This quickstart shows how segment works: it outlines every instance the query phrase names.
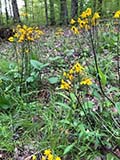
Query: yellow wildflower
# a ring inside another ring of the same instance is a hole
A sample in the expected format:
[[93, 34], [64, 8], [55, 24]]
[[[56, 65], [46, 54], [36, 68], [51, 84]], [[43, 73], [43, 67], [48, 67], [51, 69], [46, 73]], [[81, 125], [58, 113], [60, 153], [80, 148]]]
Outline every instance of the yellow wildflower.
[[14, 37], [10, 37], [7, 39], [11, 42], [14, 42]]
[[81, 15], [80, 15], [83, 19], [87, 17], [85, 10], [84, 13], [83, 11]]
[[18, 32], [17, 34], [16, 32], [14, 35], [15, 38], [18, 38], [19, 36]]
[[57, 156], [55, 159], [56, 160], [61, 160], [61, 158]]
[[63, 74], [64, 77], [67, 77], [67, 73], [65, 71]]
[[72, 26], [71, 31], [75, 32], [73, 33], [75, 34], [79, 34], [79, 32], [77, 28], [78, 27]]
[[75, 77], [71, 74], [68, 74], [68, 78], [71, 82], [74, 78]]
[[51, 150], [49, 149], [48, 149], [44, 151], [44, 155], [47, 156], [51, 154]]
[[53, 160], [53, 155], [51, 154], [48, 155], [48, 160]]
[[37, 160], [37, 158], [34, 154], [32, 157], [32, 160]]
[[91, 79], [87, 78], [83, 80], [79, 83], [82, 85], [91, 85], [92, 83]]
[[16, 27], [16, 29], [22, 28], [21, 27], [21, 25], [19, 23]]
[[70, 24], [72, 24], [72, 25], [76, 23], [77, 22], [73, 19], [71, 19]]
[[90, 8], [86, 8], [88, 9], [84, 12], [86, 12], [86, 16], [90, 16], [92, 13], [92, 9]]
[[29, 36], [28, 35], [27, 40], [32, 41], [34, 41], [34, 38], [33, 38]]
[[41, 160], [46, 160], [46, 157], [44, 156], [43, 155]]
[[91, 28], [90, 27], [87, 23], [85, 26], [85, 30], [87, 31]]
[[120, 10], [119, 10], [115, 12], [114, 17], [115, 18], [120, 18]]
[[20, 43], [24, 41], [25, 37], [23, 33], [19, 38], [18, 42]]
[[21, 28], [20, 27], [19, 32], [22, 34], [26, 34], [26, 33], [25, 29]]
[[95, 12], [93, 16], [93, 19], [99, 19], [100, 17], [100, 16], [98, 12]]
[[69, 90], [71, 87], [71, 83], [69, 82], [65, 82], [62, 78], [61, 83], [61, 87], [59, 88]]
[[23, 25], [23, 29], [27, 30], [28, 27], [25, 25]]
[[76, 73], [82, 73], [84, 69], [80, 64], [78, 61], [73, 67], [73, 69], [74, 69]]
[[97, 19], [101, 18], [100, 17], [98, 13], [96, 11], [91, 20], [92, 27], [93, 25], [94, 27], [97, 23]]
[[85, 26], [85, 21], [81, 20], [79, 24], [80, 26], [80, 28], [84, 28]]
[[73, 74], [74, 72], [73, 68], [72, 70], [71, 68], [69, 71], [69, 74]]

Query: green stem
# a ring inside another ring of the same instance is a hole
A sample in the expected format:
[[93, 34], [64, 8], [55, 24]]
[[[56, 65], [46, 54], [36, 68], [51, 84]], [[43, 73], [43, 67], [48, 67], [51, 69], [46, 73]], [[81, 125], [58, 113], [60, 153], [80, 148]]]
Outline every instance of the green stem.
[[95, 65], [97, 73], [99, 85], [101, 91], [105, 98], [106, 97], [113, 105], [114, 107], [115, 105], [115, 104], [105, 93], [102, 87], [101, 80], [99, 74], [99, 68], [97, 58], [96, 54], [97, 56], [95, 48], [92, 34], [91, 30], [89, 30], [90, 37], [91, 45], [92, 45], [92, 49], [94, 57]]

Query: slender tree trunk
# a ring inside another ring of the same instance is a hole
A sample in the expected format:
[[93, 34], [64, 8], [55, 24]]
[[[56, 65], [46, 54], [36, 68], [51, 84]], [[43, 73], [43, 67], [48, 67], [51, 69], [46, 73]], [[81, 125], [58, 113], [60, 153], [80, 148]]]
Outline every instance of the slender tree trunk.
[[6, 21], [8, 24], [9, 17], [7, 5], [7, 0], [3, 1], [5, 2], [5, 11], [6, 17]]
[[60, 23], [66, 25], [68, 24], [68, 15], [67, 2], [66, 0], [60, 0]]
[[31, 1], [32, 5], [32, 17], [34, 23], [34, 4], [33, 0]]
[[74, 18], [78, 16], [78, 0], [71, 0], [71, 18]]
[[48, 21], [48, 9], [47, 4], [47, 0], [44, 0], [45, 10], [46, 23], [47, 27], [48, 25], [49, 22]]
[[12, 13], [11, 2], [12, 1], [8, 0], [9, 9], [10, 13], [10, 17], [12, 17]]
[[14, 22], [21, 22], [20, 19], [19, 11], [18, 8], [17, 1], [16, 0], [12, 0], [12, 4], [13, 14], [13, 18]]
[[2, 13], [2, 5], [1, 0], [0, 1], [0, 24], [4, 23], [3, 22]]
[[25, 10], [26, 16], [26, 20], [28, 20], [28, 14], [27, 16], [28, 11], [27, 10], [27, 0], [24, 0]]
[[55, 19], [54, 6], [54, 0], [49, 0], [50, 6], [50, 21], [51, 25], [55, 25]]

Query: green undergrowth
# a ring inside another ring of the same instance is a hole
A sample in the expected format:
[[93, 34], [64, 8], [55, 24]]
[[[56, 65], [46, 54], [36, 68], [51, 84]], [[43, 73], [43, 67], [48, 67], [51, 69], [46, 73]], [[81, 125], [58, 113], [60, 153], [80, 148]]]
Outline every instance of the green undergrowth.
[[[119, 35], [113, 22], [109, 22], [106, 24], [99, 24], [97, 38], [94, 42], [96, 49], [98, 68], [99, 73], [97, 73], [92, 49], [88, 34], [84, 33], [79, 35], [74, 35], [69, 28], [44, 28], [44, 34], [37, 41], [29, 43], [23, 42], [22, 45], [14, 43], [17, 46], [8, 52], [6, 50], [6, 59], [2, 57], [0, 64], [0, 148], [1, 152], [5, 152], [13, 154], [14, 156], [16, 148], [24, 155], [23, 150], [33, 151], [31, 153], [41, 152], [45, 149], [50, 149], [64, 160], [81, 160], [93, 160], [102, 157], [108, 160], [117, 160], [117, 149], [119, 149], [120, 143], [120, 125], [119, 121], [120, 117], [120, 104], [119, 100], [120, 96], [118, 70], [118, 65]], [[74, 66], [77, 61], [84, 67], [84, 74], [80, 77], [75, 73], [73, 74], [75, 80], [73, 85], [74, 89], [66, 90], [61, 89], [61, 81], [63, 78], [69, 85], [69, 80], [64, 79], [64, 73], [64, 72], [68, 73], [70, 69]], [[93, 83], [89, 86], [80, 84], [80, 78], [86, 76], [90, 78]], [[100, 81], [97, 79], [99, 74]], [[102, 92], [100, 86], [100, 85], [102, 85]]]

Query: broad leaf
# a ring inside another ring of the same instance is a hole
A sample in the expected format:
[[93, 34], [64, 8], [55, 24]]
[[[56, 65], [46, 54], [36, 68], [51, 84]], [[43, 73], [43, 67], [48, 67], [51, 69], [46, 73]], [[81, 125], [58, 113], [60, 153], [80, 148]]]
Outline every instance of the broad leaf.
[[75, 143], [72, 144], [67, 146], [64, 151], [63, 155], [64, 155], [71, 151], [75, 145]]
[[36, 60], [32, 60], [31, 58], [30, 62], [33, 67], [38, 70], [40, 70], [48, 66], [50, 64], [48, 63], [44, 64]]
[[105, 86], [107, 82], [106, 77], [106, 75], [102, 72], [100, 68], [98, 68], [99, 74], [101, 81], [102, 85], [104, 85]]
[[52, 84], [58, 83], [59, 81], [58, 77], [50, 77], [49, 79], [48, 77], [48, 81]]

